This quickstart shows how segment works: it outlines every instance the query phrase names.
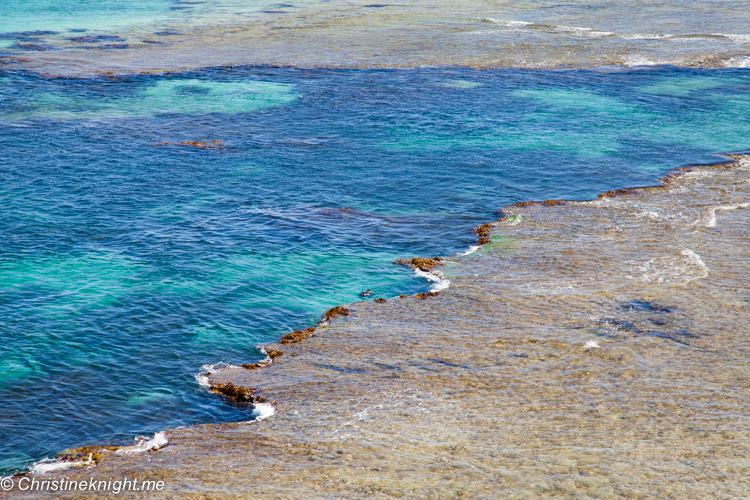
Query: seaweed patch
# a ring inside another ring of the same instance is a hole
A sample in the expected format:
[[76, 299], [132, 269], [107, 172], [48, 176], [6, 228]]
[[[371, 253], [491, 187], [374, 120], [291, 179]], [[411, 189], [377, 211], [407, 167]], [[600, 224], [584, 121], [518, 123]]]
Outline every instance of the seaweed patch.
[[330, 321], [335, 318], [341, 316], [349, 316], [350, 310], [343, 306], [337, 306], [328, 310], [324, 313], [323, 318], [326, 321]]
[[373, 300], [375, 301], [373, 302], [380, 303], [384, 303], [388, 301], [384, 298], [377, 298]]
[[120, 446], [84, 446], [77, 448], [66, 450], [58, 454], [59, 459], [66, 462], [90, 461], [97, 464], [106, 453], [115, 451], [121, 448]]
[[194, 147], [200, 149], [224, 149], [224, 146], [222, 140], [213, 140], [211, 141], [187, 141], [179, 142], [175, 143], [166, 141], [164, 142], [151, 144], [154, 146], [187, 146]]
[[427, 297], [431, 297], [439, 295], [440, 293], [439, 291], [435, 291], [433, 292], [428, 292], [415, 294], [415, 298], [422, 300], [426, 299]]
[[266, 402], [265, 398], [255, 395], [255, 389], [236, 385], [228, 381], [227, 383], [223, 384], [212, 385], [210, 388], [212, 392], [223, 396], [241, 404], [252, 404]]
[[474, 229], [474, 233], [475, 232], [479, 238], [478, 243], [479, 245], [483, 245], [490, 242], [490, 237], [493, 226], [493, 223], [486, 223], [481, 225]]
[[542, 204], [546, 206], [553, 206], [565, 204], [565, 201], [561, 199], [549, 199], [543, 201]]
[[616, 197], [616, 196], [632, 194], [634, 189], [635, 188], [630, 187], [623, 189], [610, 190], [604, 193], [598, 195], [599, 198], [612, 197]]
[[283, 336], [279, 342], [282, 344], [288, 344], [301, 342], [304, 339], [312, 337], [315, 330], [312, 326], [304, 330], [298, 330]]
[[395, 264], [422, 270], [422, 271], [429, 272], [432, 267], [440, 266], [444, 265], [443, 262], [445, 259], [441, 257], [425, 258], [416, 257], [411, 259], [398, 259], [392, 262]]

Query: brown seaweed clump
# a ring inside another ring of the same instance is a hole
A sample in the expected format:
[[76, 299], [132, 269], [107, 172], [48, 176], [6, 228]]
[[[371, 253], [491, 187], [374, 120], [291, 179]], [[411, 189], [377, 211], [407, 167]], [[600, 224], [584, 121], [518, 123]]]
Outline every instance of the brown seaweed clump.
[[605, 193], [599, 194], [599, 198], [612, 197], [623, 195], [632, 194], [633, 190], [632, 186], [627, 188], [623, 189], [610, 190]]
[[239, 365], [243, 368], [249, 370], [253, 370], [261, 368], [268, 366], [264, 363], [253, 363], [251, 364], [245, 364]]
[[[253, 370], [265, 367], [269, 365], [271, 361], [263, 361], [255, 363], [249, 364], [244, 364], [240, 365], [241, 367], [249, 370]], [[274, 360], [275, 358], [283, 356], [283, 351], [279, 350], [268, 350], [266, 353], [270, 360]]]
[[84, 446], [82, 447], [66, 450], [58, 455], [60, 459], [66, 462], [73, 462], [89, 460], [93, 461], [95, 464], [99, 462], [104, 455], [109, 452], [112, 452], [120, 448], [119, 446]]
[[159, 143], [155, 143], [152, 145], [156, 146], [177, 145], [194, 147], [201, 149], [223, 149], [224, 147], [222, 140], [213, 140], [211, 141], [185, 141], [176, 143], [172, 143], [167, 141]]
[[272, 360], [278, 357], [280, 357], [284, 355], [283, 351], [279, 350], [268, 350], [267, 352], [267, 356]]
[[304, 330], [298, 330], [283, 336], [279, 342], [282, 344], [288, 344], [297, 343], [307, 338], [311, 337], [316, 328], [310, 327]]
[[406, 298], [410, 297], [410, 296], [406, 294], [403, 294], [398, 297], [400, 298]]
[[343, 306], [336, 306], [326, 311], [323, 317], [325, 321], [330, 321], [335, 318], [341, 316], [349, 316], [350, 310]]
[[236, 385], [230, 382], [224, 384], [212, 385], [210, 390], [213, 392], [221, 395], [241, 404], [252, 404], [264, 402], [266, 398], [254, 395], [255, 389]]
[[411, 259], [398, 259], [392, 263], [394, 264], [401, 265], [415, 269], [419, 269], [426, 272], [430, 271], [432, 267], [440, 266], [444, 265], [443, 262], [445, 259], [441, 257], [425, 258], [416, 257]]
[[486, 223], [477, 227], [474, 231], [479, 238], [478, 243], [479, 245], [483, 245], [490, 242], [490, 237], [493, 226], [493, 223]]
[[535, 204], [535, 201], [531, 200], [533, 201], [520, 202], [516, 203], [515, 206], [520, 207], [522, 207], [531, 206]]
[[436, 291], [434, 292], [428, 292], [415, 294], [415, 298], [422, 300], [426, 299], [427, 297], [431, 297], [436, 296], [440, 294], [440, 292]]
[[380, 303], [384, 303], [388, 301], [384, 298], [377, 298], [373, 300], [375, 301], [373, 302]]
[[543, 201], [542, 204], [546, 206], [553, 206], [565, 204], [565, 201], [561, 199], [549, 199]]

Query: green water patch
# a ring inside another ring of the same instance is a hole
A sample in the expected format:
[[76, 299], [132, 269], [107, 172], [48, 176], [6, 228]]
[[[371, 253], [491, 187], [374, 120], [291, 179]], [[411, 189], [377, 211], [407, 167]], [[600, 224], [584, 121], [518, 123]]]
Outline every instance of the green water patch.
[[584, 110], [588, 113], [593, 114], [620, 115], [632, 115], [639, 110], [637, 106], [612, 97], [608, 97], [596, 92], [579, 90], [520, 90], [511, 93], [515, 96], [532, 99], [557, 110]]
[[82, 94], [76, 97], [69, 92], [65, 95], [50, 90], [35, 93], [26, 100], [23, 111], [1, 115], [0, 119], [11, 121], [39, 117], [63, 120], [72, 119], [85, 119], [149, 117], [165, 114], [203, 114], [212, 113], [235, 114], [255, 111], [289, 104], [300, 96], [293, 92], [293, 86], [288, 84], [258, 81], [222, 82], [192, 79], [161, 80], [140, 90], [135, 96], [96, 98]]
[[143, 266], [134, 261], [109, 252], [98, 252], [81, 255], [41, 259], [8, 261], [0, 264], [0, 290], [34, 292], [54, 298], [54, 301], [47, 301], [33, 310], [35, 314], [47, 314], [55, 316], [63, 316], [76, 313], [90, 307], [107, 307], [138, 283], [139, 274], [144, 270]]
[[641, 87], [639, 91], [647, 94], [677, 96], [682, 97], [694, 92], [733, 86], [736, 85], [747, 85], [746, 80], [735, 78], [707, 77], [703, 75], [692, 77], [676, 77], [664, 78], [661, 82]]
[[179, 396], [175, 395], [175, 391], [168, 388], [162, 388], [158, 387], [148, 391], [138, 392], [138, 393], [128, 398], [127, 405], [131, 407], [138, 407], [148, 405], [157, 402], [162, 402], [175, 399]]
[[232, 308], [260, 308], [268, 310], [278, 307], [294, 310], [322, 312], [332, 306], [361, 300], [359, 294], [365, 288], [373, 288], [375, 297], [387, 297], [397, 295], [400, 288], [408, 281], [420, 282], [410, 269], [394, 266], [391, 262], [402, 256], [397, 254], [387, 254], [376, 252], [364, 254], [353, 251], [340, 250], [323, 253], [292, 251], [276, 255], [263, 255], [251, 254], [237, 255], [225, 260], [214, 262], [211, 282], [222, 283], [228, 295], [237, 287], [252, 287], [252, 293], [244, 294], [230, 304]]
[[175, 4], [167, 0], [129, 0], [125, 2], [116, 0], [25, 0], [18, 2], [0, 2], [0, 33], [39, 31], [67, 31], [71, 29], [88, 29], [105, 30], [161, 21], [175, 13], [170, 8]]
[[300, 96], [292, 92], [293, 86], [288, 84], [256, 81], [236, 82], [221, 82], [193, 79], [160, 81], [142, 92], [143, 100], [129, 103], [125, 107], [132, 106], [133, 111], [144, 109], [153, 114], [162, 113], [181, 113], [185, 114], [206, 113], [217, 113], [232, 114], [254, 111], [288, 104]]
[[0, 384], [4, 384], [9, 383], [16, 379], [24, 378], [33, 374], [36, 372], [35, 367], [25, 358], [12, 355], [12, 357], [6, 359], [0, 360]]
[[505, 253], [517, 250], [521, 243], [521, 239], [500, 234], [493, 234], [490, 238], [490, 242], [482, 246], [480, 250], [481, 253]]
[[440, 83], [441, 86], [458, 89], [473, 89], [482, 86], [483, 84], [479, 82], [464, 80], [448, 80]]

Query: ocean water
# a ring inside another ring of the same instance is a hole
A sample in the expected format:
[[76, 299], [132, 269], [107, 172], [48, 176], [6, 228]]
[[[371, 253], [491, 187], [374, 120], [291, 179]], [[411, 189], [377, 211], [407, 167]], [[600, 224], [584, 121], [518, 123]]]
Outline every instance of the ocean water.
[[343, 70], [241, 67], [175, 73], [63, 80], [7, 71], [0, 78], [0, 299], [0, 468], [9, 472], [76, 445], [129, 442], [136, 436], [182, 425], [249, 420], [252, 414], [205, 391], [194, 378], [204, 364], [255, 362], [263, 357], [257, 347], [297, 328], [311, 326], [330, 306], [359, 300], [358, 292], [373, 288], [373, 298], [427, 291], [431, 284], [391, 261], [401, 257], [447, 255], [463, 251], [476, 240], [471, 228], [496, 217], [501, 206], [523, 200], [552, 198], [589, 199], [612, 188], [653, 184], [668, 170], [688, 163], [717, 161], [713, 153], [746, 149], [750, 127], [750, 71], [662, 68], [602, 71], [475, 70], [471, 69]]

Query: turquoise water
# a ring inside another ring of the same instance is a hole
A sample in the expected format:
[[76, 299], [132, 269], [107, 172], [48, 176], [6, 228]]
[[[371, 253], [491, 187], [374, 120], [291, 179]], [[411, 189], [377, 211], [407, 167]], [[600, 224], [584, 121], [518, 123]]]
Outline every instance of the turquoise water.
[[[611, 188], [652, 184], [669, 169], [692, 162], [716, 161], [715, 152], [747, 149], [750, 130], [750, 70], [697, 71], [668, 68], [605, 72], [486, 71], [455, 69], [329, 71], [280, 68], [230, 68], [171, 75], [92, 79], [48, 79], [15, 72], [0, 75], [0, 233], [0, 469], [15, 470], [68, 447], [107, 442], [123, 443], [138, 435], [186, 424], [248, 420], [249, 413], [206, 392], [194, 379], [203, 364], [254, 362], [262, 357], [255, 346], [314, 323], [327, 307], [359, 300], [358, 293], [372, 287], [376, 298], [428, 290], [429, 284], [390, 262], [399, 257], [445, 255], [464, 250], [476, 240], [470, 229], [494, 218], [502, 205], [532, 198], [588, 199]], [[223, 141], [205, 149], [179, 143], [189, 141]]]
[[[0, 2], [0, 34], [17, 35], [20, 39], [42, 33], [33, 32], [53, 32], [64, 34], [70, 30], [93, 31], [105, 31], [117, 30], [118, 34], [127, 34], [122, 30], [146, 28], [150, 26], [163, 27], [170, 24], [184, 26], [199, 22], [216, 22], [223, 19], [237, 21], [239, 16], [260, 13], [279, 8], [280, 3], [269, 0], [248, 2], [237, 0], [213, 0], [209, 2], [186, 0], [129, 0], [125, 2], [112, 0], [69, 0], [65, 2], [54, 0], [25, 0]], [[297, 7], [314, 4], [313, 0], [295, 2]], [[295, 5], [287, 5], [284, 9], [294, 11]]]

